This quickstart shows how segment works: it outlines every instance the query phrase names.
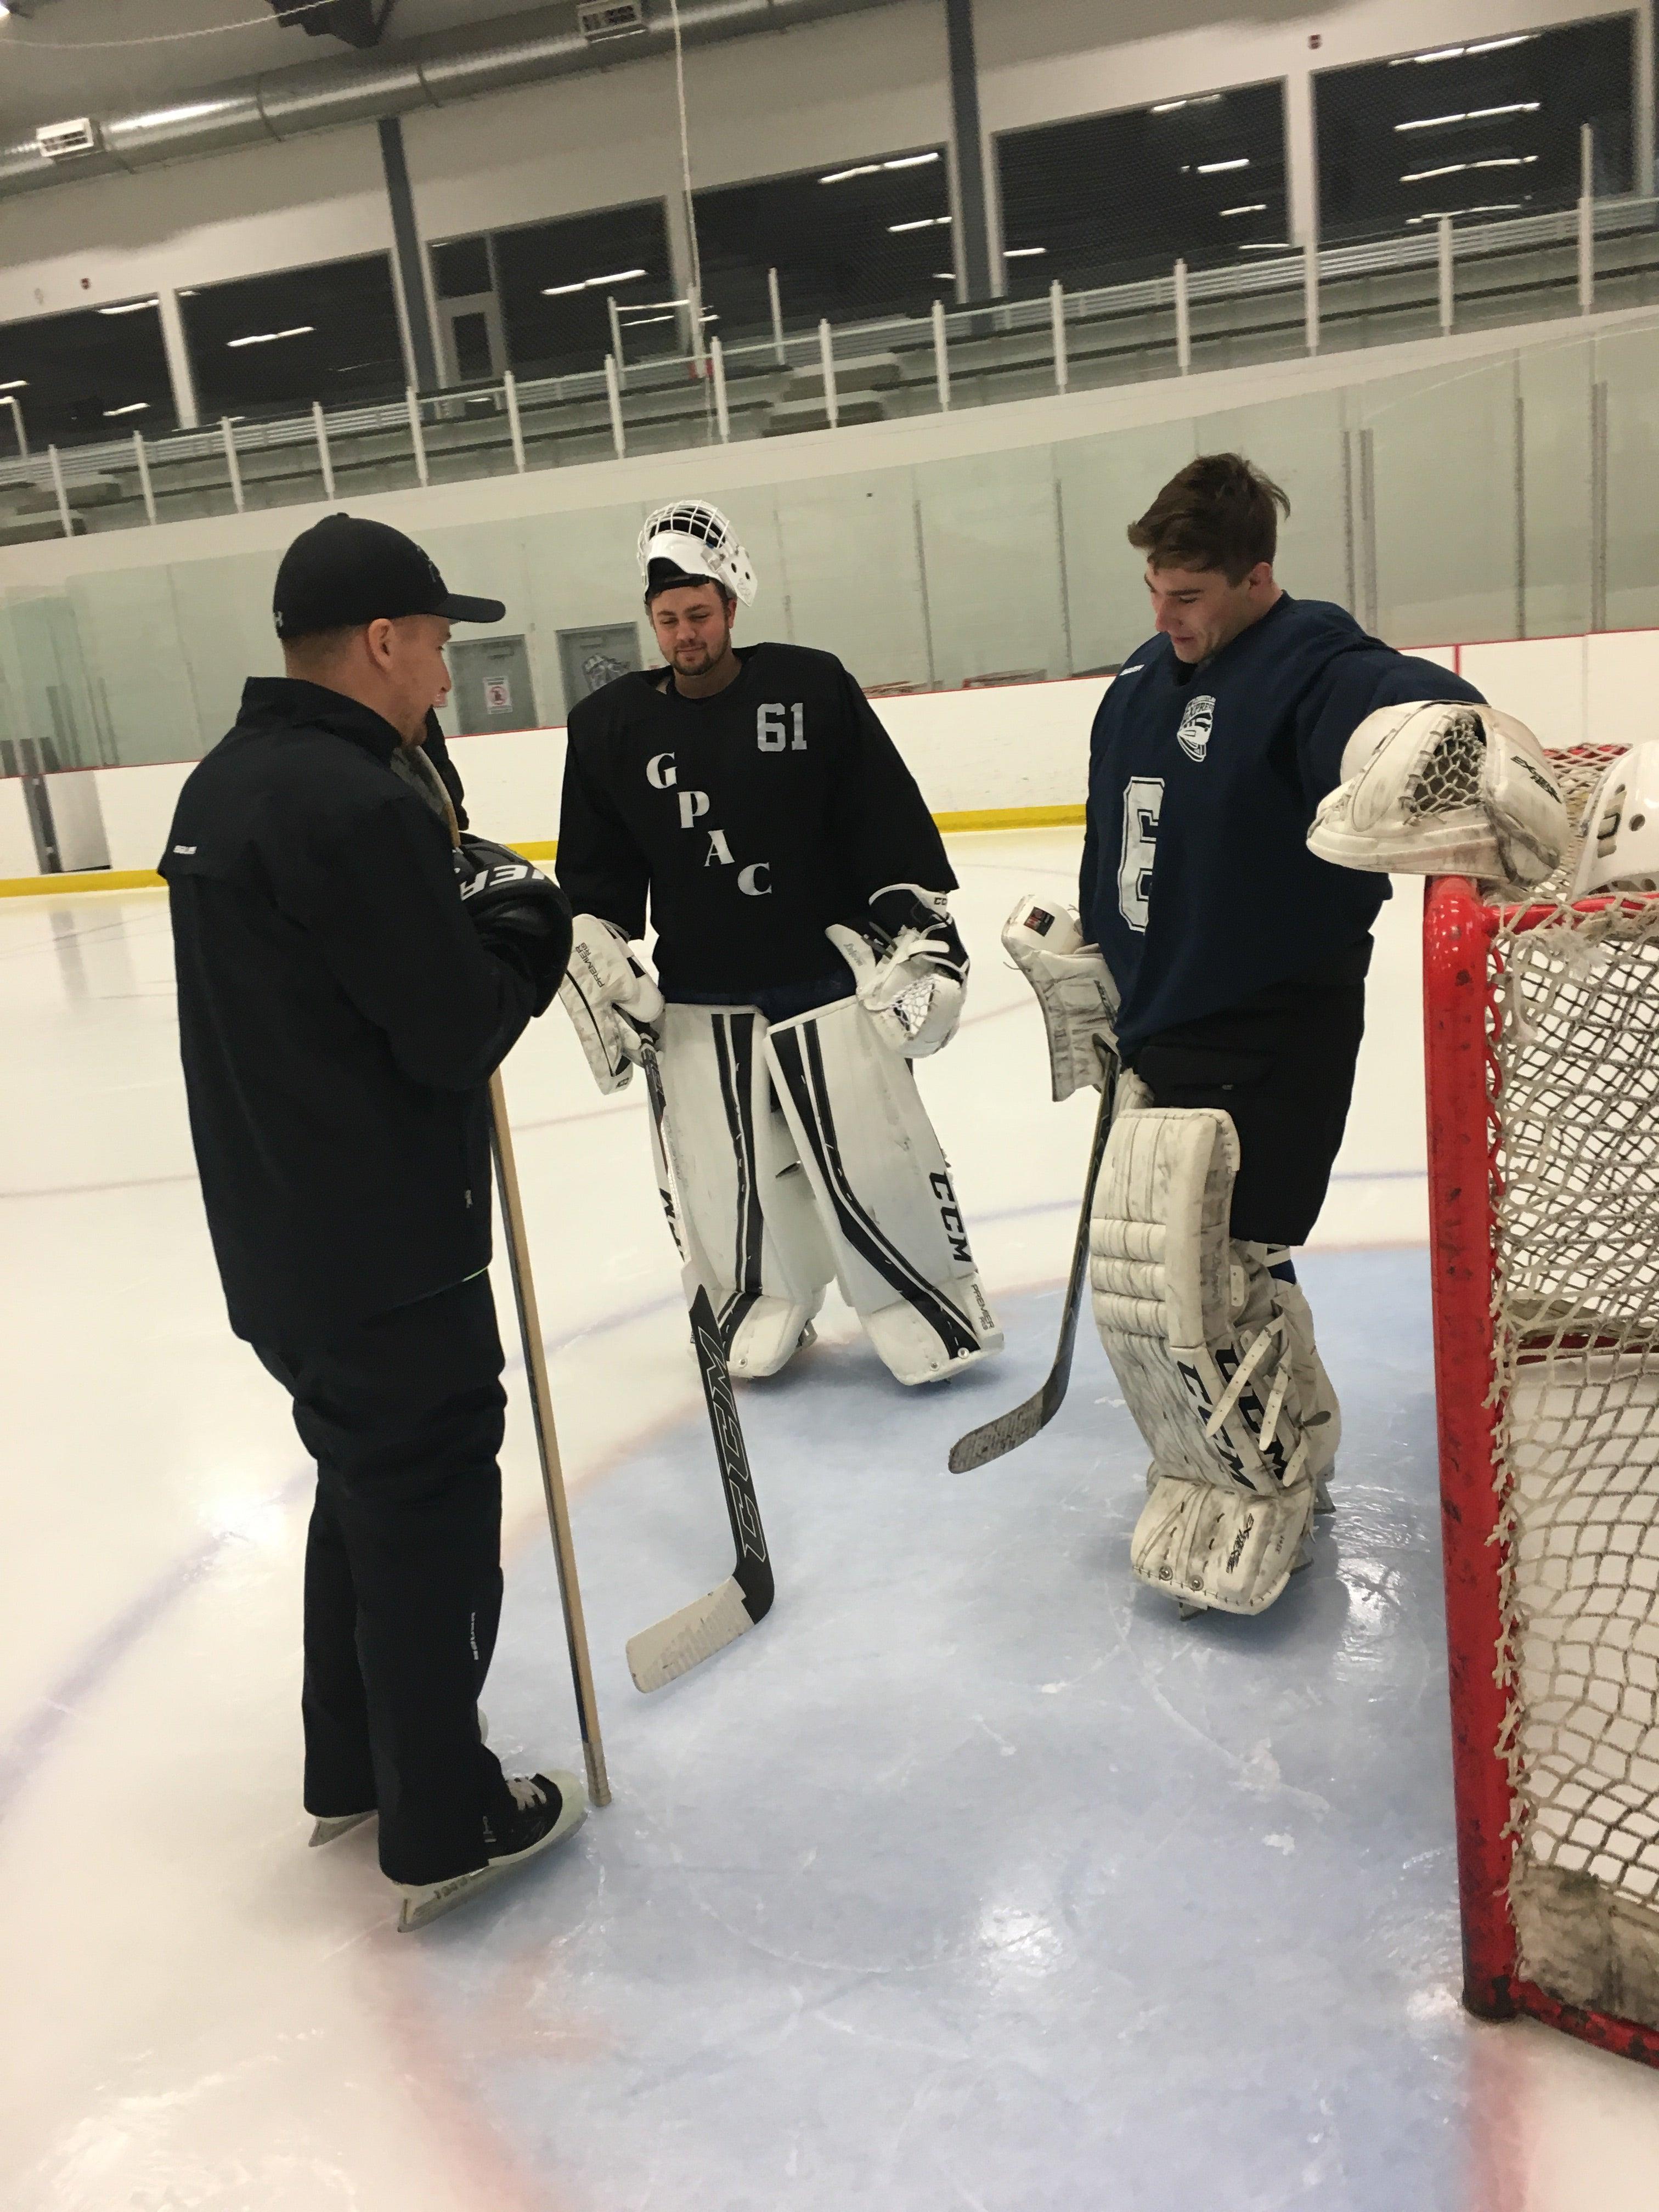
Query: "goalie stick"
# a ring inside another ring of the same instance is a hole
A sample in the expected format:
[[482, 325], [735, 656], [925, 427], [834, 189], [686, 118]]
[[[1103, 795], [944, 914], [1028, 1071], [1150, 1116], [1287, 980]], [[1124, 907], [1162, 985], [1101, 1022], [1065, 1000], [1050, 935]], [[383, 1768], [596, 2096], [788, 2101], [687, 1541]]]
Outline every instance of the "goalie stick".
[[1082, 1207], [1074, 1243], [1059, 1340], [1054, 1364], [1039, 1390], [1021, 1405], [959, 1438], [949, 1454], [948, 1467], [953, 1474], [973, 1470], [1031, 1440], [1054, 1416], [1066, 1395], [1084, 1285], [1087, 1272], [1092, 1202], [1103, 1152], [1110, 1131], [1118, 1073], [1117, 1059], [1103, 1042], [1096, 1042], [1102, 1068], [1102, 1091], [1087, 1169]]
[[[631, 1638], [626, 1647], [630, 1673], [637, 1688], [647, 1693], [664, 1686], [723, 1649], [763, 1619], [774, 1602], [775, 1583], [719, 1327], [707, 1291], [700, 1285], [690, 1306], [691, 1331], [736, 1552], [733, 1574], [717, 1589]], [[653, 1112], [666, 1156], [668, 1131], [665, 1101], [654, 1040], [641, 1028], [639, 1042]]]

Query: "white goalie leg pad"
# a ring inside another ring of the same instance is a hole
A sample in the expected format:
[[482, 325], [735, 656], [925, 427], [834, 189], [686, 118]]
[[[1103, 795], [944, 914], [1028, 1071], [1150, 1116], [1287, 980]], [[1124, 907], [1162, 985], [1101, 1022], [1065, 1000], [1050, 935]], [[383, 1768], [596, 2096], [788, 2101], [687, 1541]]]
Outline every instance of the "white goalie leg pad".
[[1227, 1233], [1239, 1146], [1230, 1117], [1218, 1110], [1143, 1108], [1117, 1119], [1103, 1160], [1091, 1230], [1091, 1276], [1097, 1327], [1128, 1406], [1152, 1450], [1157, 1477], [1131, 1542], [1136, 1575], [1189, 1606], [1259, 1613], [1279, 1595], [1300, 1558], [1315, 1497], [1288, 1323], [1273, 1295], [1281, 1286]]
[[842, 1291], [885, 1364], [902, 1382], [920, 1383], [949, 1377], [1001, 1347], [1003, 1339], [981, 1286], [947, 1163], [917, 1091], [910, 1064], [892, 1054], [855, 998], [772, 1026], [766, 1042], [775, 1087], [819, 1209]]
[[669, 1005], [662, 1017], [659, 1052], [667, 1125], [654, 1131], [660, 1188], [684, 1261], [688, 1295], [703, 1286], [717, 1315], [730, 1371], [749, 1380], [777, 1371], [801, 1345], [835, 1271], [811, 1190], [772, 1092], [765, 1052], [766, 1023], [755, 1010]]

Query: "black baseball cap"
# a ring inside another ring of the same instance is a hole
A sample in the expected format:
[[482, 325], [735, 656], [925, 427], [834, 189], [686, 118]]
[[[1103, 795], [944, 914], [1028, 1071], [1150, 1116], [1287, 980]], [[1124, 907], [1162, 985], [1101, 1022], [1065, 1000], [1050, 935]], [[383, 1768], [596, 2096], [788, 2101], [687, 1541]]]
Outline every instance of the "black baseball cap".
[[379, 619], [428, 613], [454, 621], [493, 623], [504, 618], [504, 603], [451, 593], [430, 556], [408, 536], [383, 523], [341, 513], [329, 515], [293, 540], [279, 566], [273, 594], [273, 612], [277, 635], [287, 641], [323, 630], [360, 627]]

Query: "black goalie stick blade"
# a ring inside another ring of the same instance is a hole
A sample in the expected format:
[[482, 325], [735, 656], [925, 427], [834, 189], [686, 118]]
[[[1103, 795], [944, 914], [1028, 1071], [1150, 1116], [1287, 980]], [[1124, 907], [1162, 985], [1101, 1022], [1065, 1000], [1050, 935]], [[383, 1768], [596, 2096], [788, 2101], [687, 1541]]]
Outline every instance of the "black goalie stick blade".
[[1067, 1392], [1084, 1285], [1087, 1276], [1092, 1203], [1105, 1146], [1110, 1132], [1118, 1063], [1101, 1048], [1103, 1085], [1085, 1179], [1082, 1206], [1073, 1248], [1058, 1346], [1051, 1370], [1038, 1391], [1021, 1405], [957, 1439], [947, 1459], [950, 1471], [959, 1474], [975, 1469], [1031, 1440], [1054, 1419]]
[[706, 1291], [700, 1287], [690, 1308], [692, 1334], [736, 1550], [734, 1574], [714, 1590], [630, 1638], [626, 1648], [630, 1673], [637, 1688], [648, 1694], [685, 1674], [756, 1626], [771, 1608], [775, 1593], [774, 1578], [716, 1319]]

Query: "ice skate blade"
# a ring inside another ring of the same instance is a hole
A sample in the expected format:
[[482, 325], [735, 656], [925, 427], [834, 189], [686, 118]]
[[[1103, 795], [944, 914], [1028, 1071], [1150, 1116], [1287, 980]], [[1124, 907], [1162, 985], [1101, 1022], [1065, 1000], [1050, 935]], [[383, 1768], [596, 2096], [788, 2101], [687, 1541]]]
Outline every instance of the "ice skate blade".
[[344, 1816], [316, 1818], [307, 1848], [316, 1849], [328, 1844], [374, 1817], [374, 1808], [368, 1810]]
[[1328, 1516], [1334, 1514], [1335, 1510], [1329, 1486], [1328, 1477], [1322, 1476], [1316, 1479], [1314, 1512], [1316, 1516]]
[[1179, 1620], [1184, 1621], [1207, 1612], [1211, 1608], [1201, 1602], [1183, 1598], [1177, 1600], [1177, 1613]]
[[588, 1807], [581, 1783], [572, 1774], [556, 1770], [545, 1777], [560, 1790], [561, 1813], [553, 1828], [523, 1852], [490, 1860], [485, 1866], [432, 1885], [399, 1885], [404, 1896], [397, 1924], [398, 1933], [417, 1930], [495, 1884], [541, 1854], [567, 1839], [584, 1822]]

